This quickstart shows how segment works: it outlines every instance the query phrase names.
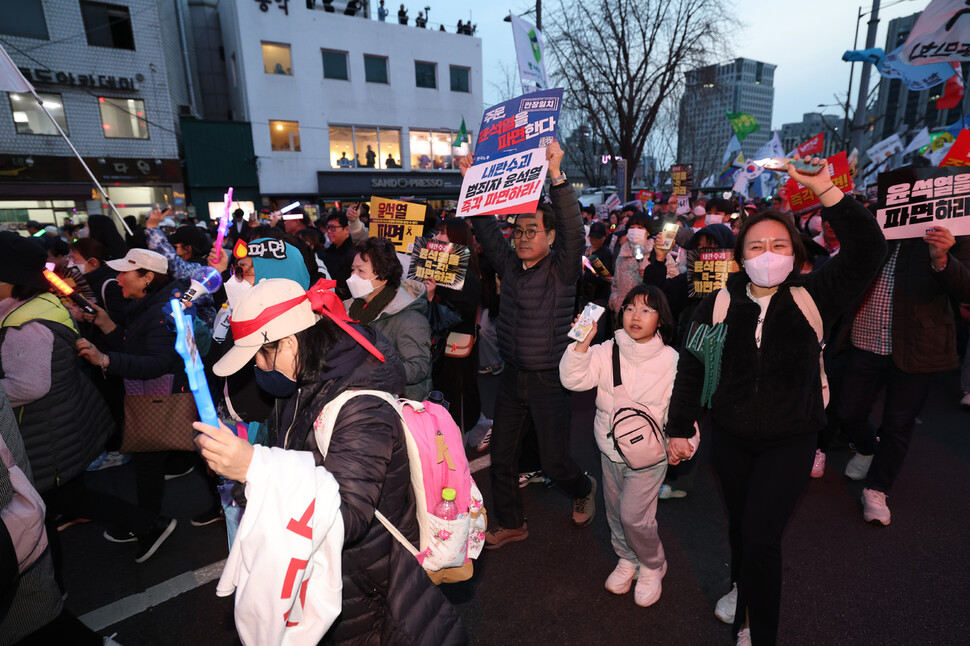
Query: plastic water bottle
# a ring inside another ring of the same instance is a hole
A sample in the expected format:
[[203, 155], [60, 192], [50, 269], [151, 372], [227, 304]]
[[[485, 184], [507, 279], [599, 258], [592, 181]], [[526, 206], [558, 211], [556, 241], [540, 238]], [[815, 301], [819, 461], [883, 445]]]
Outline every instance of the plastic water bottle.
[[434, 511], [434, 515], [445, 520], [456, 520], [458, 516], [458, 508], [455, 502], [456, 492], [453, 488], [444, 488], [441, 495], [442, 499], [436, 505]]
[[221, 343], [225, 340], [230, 326], [230, 318], [231, 312], [228, 303], [223, 303], [216, 315], [213, 328], [213, 338], [216, 342]]

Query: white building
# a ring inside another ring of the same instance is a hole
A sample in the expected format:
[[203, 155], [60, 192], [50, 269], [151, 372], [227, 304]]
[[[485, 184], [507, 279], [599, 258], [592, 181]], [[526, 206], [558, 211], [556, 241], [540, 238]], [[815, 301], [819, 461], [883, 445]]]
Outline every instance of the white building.
[[478, 38], [344, 15], [307, 7], [305, 2], [271, 2], [221, 2], [219, 12], [226, 64], [232, 119], [251, 122], [254, 148], [258, 161], [259, 188], [264, 198], [359, 198], [374, 195], [456, 199], [460, 181], [451, 147], [463, 117], [471, 135], [483, 111], [481, 42]]
[[[0, 2], [0, 41], [100, 181], [123, 214], [142, 214], [156, 203], [176, 204], [184, 200], [176, 134], [177, 125], [169, 90], [156, 0], [113, 0], [111, 4], [86, 0], [19, 0]], [[65, 218], [103, 210], [88, 176], [31, 95], [0, 92], [0, 228], [18, 228], [29, 219], [60, 224]]]

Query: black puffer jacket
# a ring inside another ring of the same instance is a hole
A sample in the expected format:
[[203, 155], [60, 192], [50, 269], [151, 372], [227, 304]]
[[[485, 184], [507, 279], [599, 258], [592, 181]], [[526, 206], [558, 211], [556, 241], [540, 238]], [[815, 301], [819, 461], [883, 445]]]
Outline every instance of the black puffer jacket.
[[[761, 307], [745, 294], [749, 279], [744, 270], [730, 277], [726, 286], [732, 299], [726, 316], [727, 334], [724, 344], [719, 385], [712, 398], [711, 413], [714, 427], [735, 436], [772, 443], [783, 442], [799, 435], [817, 432], [826, 422], [822, 401], [819, 364], [819, 347], [816, 334], [794, 301], [789, 289], [796, 285], [803, 285], [815, 301], [826, 331], [866, 288], [878, 270], [886, 251], [886, 243], [873, 216], [851, 197], [845, 197], [836, 205], [822, 209], [822, 217], [832, 225], [842, 245], [840, 253], [819, 270], [806, 275], [799, 275], [797, 267], [772, 297], [764, 317], [760, 350], [756, 345], [754, 336]], [[700, 416], [704, 366], [690, 351], [684, 350], [680, 355], [666, 429], [668, 436], [686, 438], [694, 434], [693, 424]], [[711, 324], [716, 293], [706, 296], [694, 313], [693, 322]]]
[[500, 353], [505, 362], [517, 369], [529, 371], [558, 370], [559, 361], [570, 341], [567, 335], [575, 314], [577, 286], [582, 270], [582, 258], [584, 251], [584, 231], [579, 204], [571, 184], [552, 187], [550, 193], [556, 220], [556, 236], [553, 249], [549, 255], [527, 270], [503, 235], [493, 216], [471, 217], [477, 239], [501, 280], [502, 303], [498, 323]]
[[291, 399], [279, 402], [270, 423], [270, 443], [287, 449], [312, 451], [318, 465], [323, 465], [339, 483], [345, 535], [342, 561], [343, 603], [341, 614], [322, 643], [395, 645], [400, 644], [466, 644], [468, 639], [457, 612], [430, 580], [415, 558], [404, 549], [374, 517], [375, 506], [416, 545], [419, 538], [405, 437], [397, 414], [384, 400], [363, 396], [349, 400], [338, 414], [326, 459], [322, 458], [315, 441], [312, 425], [325, 404], [347, 389], [374, 389], [394, 393], [404, 391], [404, 369], [389, 340], [368, 328], [362, 328], [388, 360], [382, 364], [349, 337], [333, 348], [325, 358], [330, 370], [316, 382], [302, 386]]

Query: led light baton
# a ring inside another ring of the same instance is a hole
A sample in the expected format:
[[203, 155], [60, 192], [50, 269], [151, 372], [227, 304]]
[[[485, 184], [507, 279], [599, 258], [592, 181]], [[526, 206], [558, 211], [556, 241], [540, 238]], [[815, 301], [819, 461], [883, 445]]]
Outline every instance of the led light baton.
[[292, 216], [286, 216], [290, 211], [300, 206], [300, 201], [296, 201], [284, 207], [279, 211], [284, 220], [293, 219], [302, 219], [303, 216], [300, 214], [296, 214]]
[[209, 390], [204, 371], [204, 367], [196, 345], [194, 337], [192, 317], [185, 315], [178, 299], [171, 299], [170, 304], [176, 329], [176, 336], [175, 349], [184, 361], [185, 369], [189, 382], [189, 386], [195, 400], [201, 421], [209, 425], [219, 427], [219, 420]]
[[45, 269], [42, 274], [52, 286], [64, 296], [70, 298], [83, 310], [89, 314], [96, 314], [95, 310], [89, 301], [78, 293], [51, 270]]
[[229, 187], [228, 191], [225, 195], [224, 209], [220, 221], [214, 246], [216, 254], [215, 259], [217, 263], [220, 258], [222, 251], [222, 244], [228, 229], [231, 204], [232, 202], [233, 188]]

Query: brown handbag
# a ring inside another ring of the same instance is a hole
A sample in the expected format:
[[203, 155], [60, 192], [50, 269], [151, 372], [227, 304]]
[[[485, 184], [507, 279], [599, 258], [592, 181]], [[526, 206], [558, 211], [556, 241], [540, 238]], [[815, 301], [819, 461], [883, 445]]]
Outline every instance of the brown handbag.
[[125, 421], [122, 445], [120, 449], [121, 453], [165, 451], [173, 450], [182, 451], [192, 451], [196, 449], [193, 440], [196, 433], [191, 424], [198, 419], [195, 402], [191, 393], [176, 393], [167, 395], [126, 395], [124, 400], [125, 414]]
[[470, 334], [452, 332], [447, 336], [444, 354], [448, 358], [465, 358], [470, 355], [476, 338]]

